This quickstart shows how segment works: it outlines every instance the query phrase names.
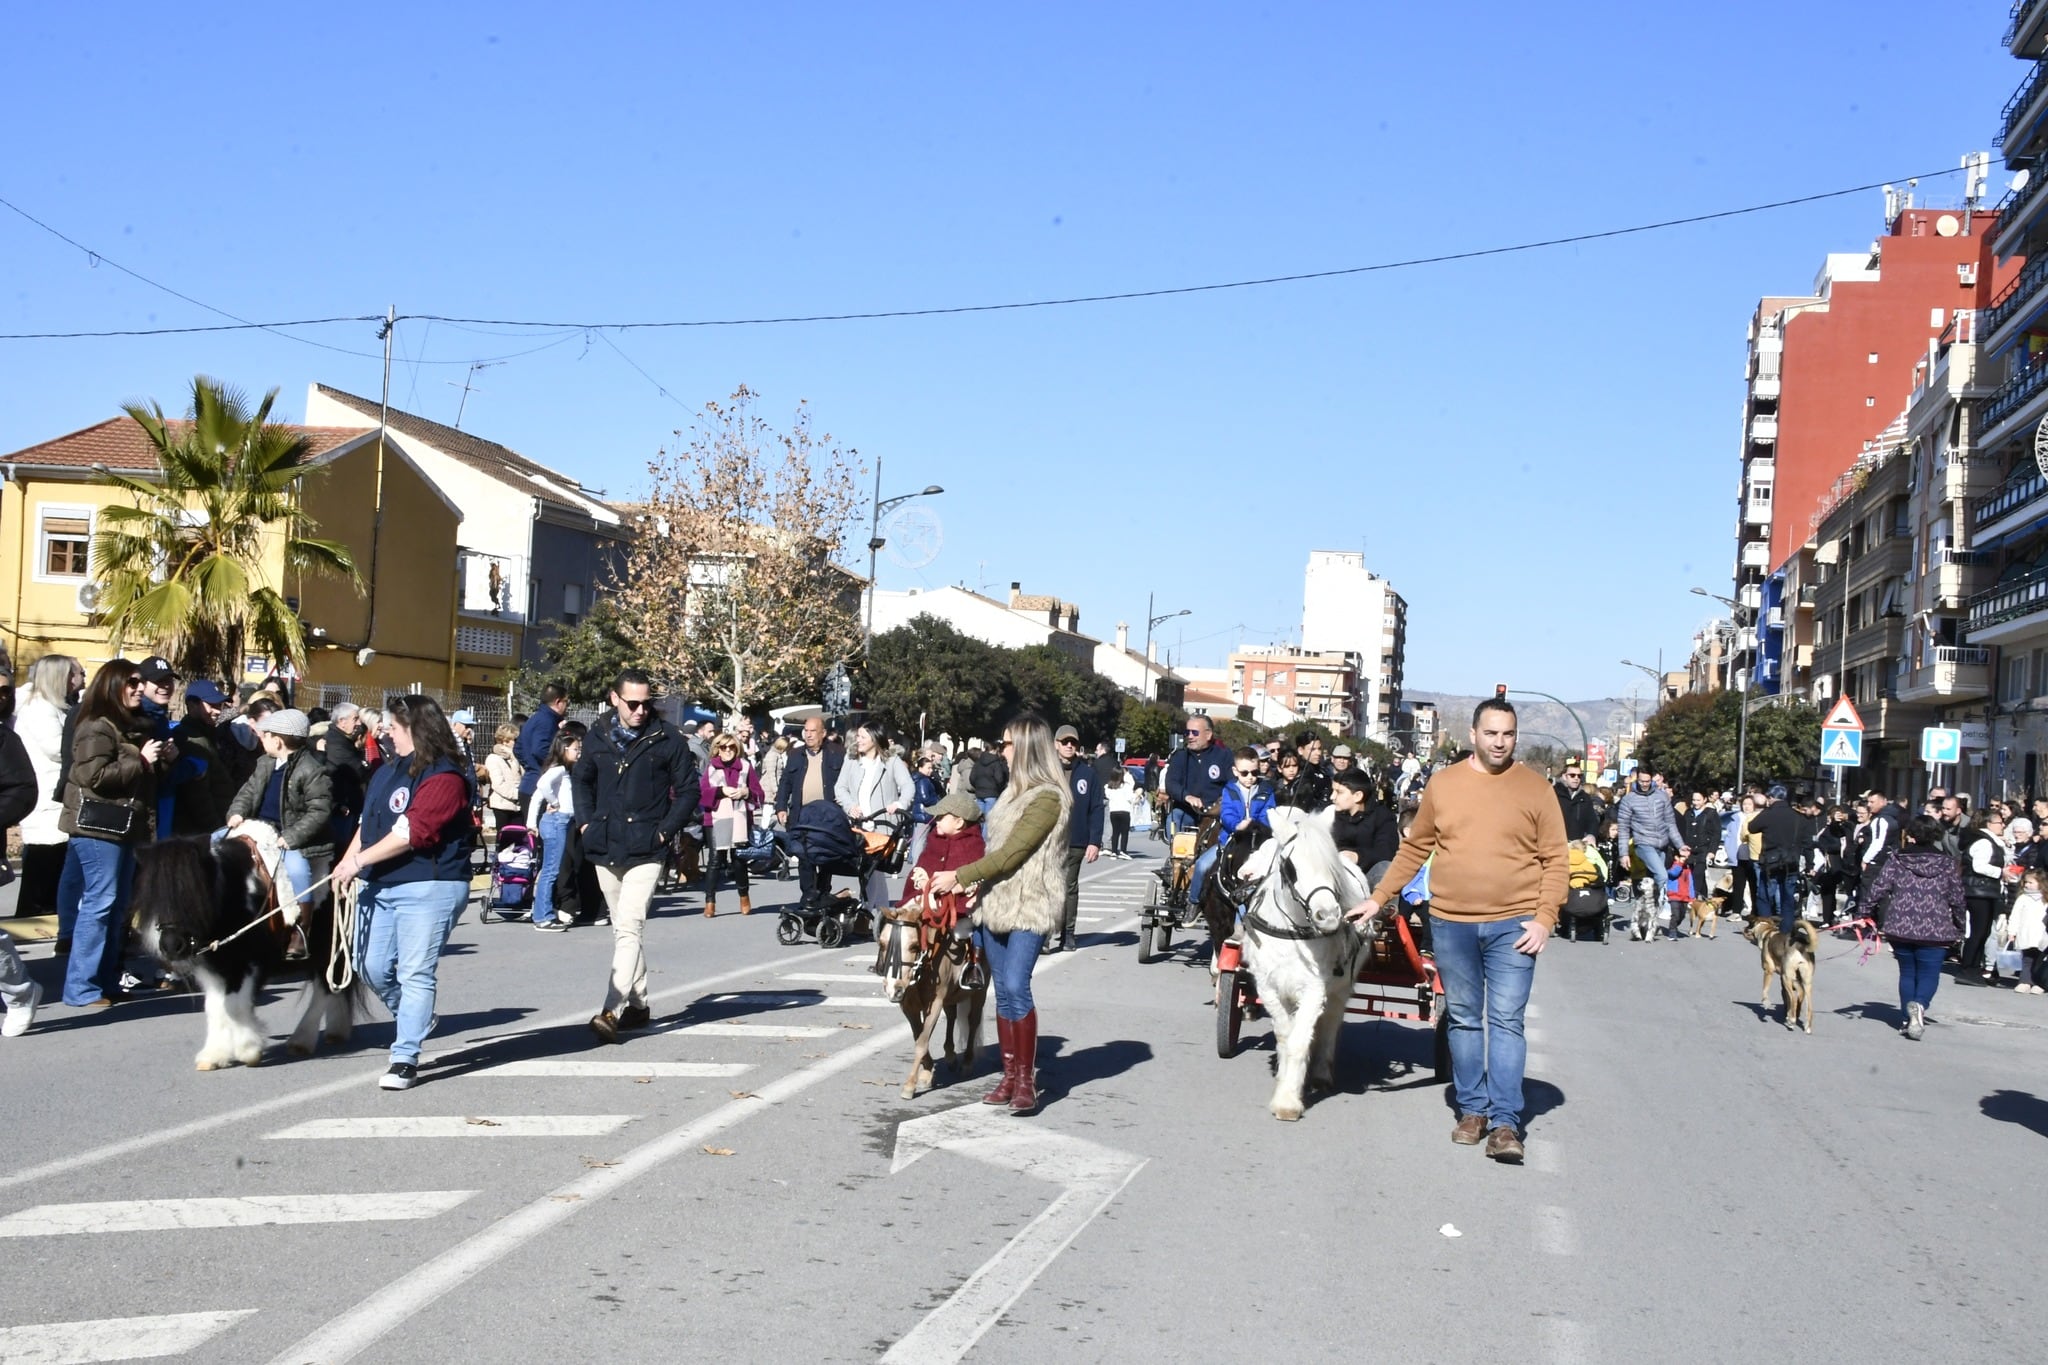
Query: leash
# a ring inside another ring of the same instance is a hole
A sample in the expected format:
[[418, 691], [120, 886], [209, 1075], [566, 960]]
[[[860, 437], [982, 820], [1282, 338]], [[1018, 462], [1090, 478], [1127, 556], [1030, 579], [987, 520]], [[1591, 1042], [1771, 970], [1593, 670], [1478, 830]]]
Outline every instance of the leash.
[[[1829, 926], [1827, 932], [1836, 934], [1846, 929], [1853, 932], [1861, 949], [1857, 963], [1859, 967], [1865, 964], [1883, 944], [1883, 936], [1875, 922], [1868, 917], [1860, 917]], [[1866, 928], [1870, 931], [1867, 938], [1864, 932]]]
[[[355, 938], [358, 922], [358, 882], [352, 882], [348, 887], [334, 894], [335, 924], [324, 972], [330, 991], [338, 995], [347, 990], [355, 980]], [[280, 909], [267, 910], [239, 928], [208, 943], [200, 952], [210, 953], [232, 942], [282, 913]], [[313, 893], [333, 882], [335, 874], [331, 874], [312, 884], [293, 900], [312, 898]]]

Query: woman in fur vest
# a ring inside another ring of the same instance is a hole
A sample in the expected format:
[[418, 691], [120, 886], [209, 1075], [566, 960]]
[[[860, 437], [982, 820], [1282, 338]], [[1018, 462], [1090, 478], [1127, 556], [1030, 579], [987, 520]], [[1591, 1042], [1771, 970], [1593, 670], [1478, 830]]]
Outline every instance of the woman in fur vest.
[[987, 816], [985, 840], [989, 852], [958, 871], [940, 871], [931, 882], [937, 894], [968, 889], [974, 909], [975, 934], [994, 983], [1003, 1077], [983, 1102], [1009, 1106], [1013, 1113], [1026, 1114], [1036, 1110], [1035, 1058], [1039, 1025], [1031, 992], [1031, 975], [1046, 937], [1059, 925], [1065, 897], [1066, 839], [1071, 793], [1045, 720], [1027, 713], [1011, 722], [1005, 735], [1012, 749], [1008, 782]]

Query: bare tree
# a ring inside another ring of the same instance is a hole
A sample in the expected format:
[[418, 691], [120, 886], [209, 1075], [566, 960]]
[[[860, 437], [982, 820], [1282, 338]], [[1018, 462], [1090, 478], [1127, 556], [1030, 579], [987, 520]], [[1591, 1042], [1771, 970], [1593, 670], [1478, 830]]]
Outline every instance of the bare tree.
[[708, 402], [696, 422], [650, 462], [651, 495], [636, 517], [636, 529], [615, 593], [646, 665], [666, 683], [733, 715], [789, 695], [811, 695], [825, 673], [857, 652], [861, 634], [858, 615], [860, 579], [832, 561], [859, 506], [857, 453], [812, 430], [809, 408], [800, 402], [788, 431], [777, 431], [755, 413], [756, 396], [742, 385], [726, 403]]

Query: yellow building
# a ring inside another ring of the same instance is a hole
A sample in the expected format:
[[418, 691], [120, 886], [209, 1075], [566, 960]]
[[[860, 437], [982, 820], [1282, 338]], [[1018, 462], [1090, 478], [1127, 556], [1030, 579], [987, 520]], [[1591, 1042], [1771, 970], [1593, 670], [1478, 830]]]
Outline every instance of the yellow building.
[[[310, 647], [300, 691], [301, 705], [326, 704], [354, 695], [421, 689], [436, 692], [502, 693], [506, 666], [518, 657], [518, 639], [491, 643], [491, 655], [477, 662], [457, 652], [461, 512], [403, 451], [372, 429], [294, 427], [309, 441], [311, 471], [301, 485], [303, 505], [319, 536], [349, 547], [364, 584], [286, 574], [277, 538], [263, 568], [264, 581], [298, 604]], [[112, 656], [89, 570], [90, 543], [100, 509], [128, 495], [94, 478], [100, 466], [148, 480], [159, 472], [152, 445], [138, 424], [124, 415], [0, 459], [0, 632], [19, 667], [46, 652], [71, 653], [93, 667]], [[271, 661], [250, 658], [244, 671], [260, 678]], [[149, 651], [148, 642], [130, 641], [126, 650], [132, 658]]]

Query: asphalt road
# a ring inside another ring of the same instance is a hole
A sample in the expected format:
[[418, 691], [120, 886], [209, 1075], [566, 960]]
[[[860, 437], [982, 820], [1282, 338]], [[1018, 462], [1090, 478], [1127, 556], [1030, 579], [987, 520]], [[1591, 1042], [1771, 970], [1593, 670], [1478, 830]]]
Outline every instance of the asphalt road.
[[[778, 947], [772, 915], [700, 917], [696, 895], [669, 903], [648, 933], [661, 1030], [603, 1048], [582, 1024], [601, 999], [609, 933], [544, 934], [464, 917], [442, 969], [441, 1027], [414, 1092], [377, 1091], [389, 1023], [362, 1025], [352, 1050], [286, 1061], [291, 989], [264, 1010], [275, 1059], [259, 1069], [194, 1073], [201, 1024], [192, 997], [149, 1000], [92, 1017], [53, 1007], [29, 1036], [0, 1042], [8, 1118], [0, 1164], [0, 1361], [176, 1357], [197, 1361], [686, 1361], [1401, 1360], [1716, 1361], [1783, 1352], [1808, 1363], [1919, 1355], [1949, 1361], [2032, 1359], [2048, 1099], [2040, 1081], [2048, 999], [1945, 983], [1924, 1042], [1898, 1037], [1889, 958], [1858, 965], [1853, 943], [1826, 943], [1811, 1038], [1760, 1016], [1755, 952], [1725, 925], [1720, 942], [1556, 944], [1541, 959], [1533, 1001], [1528, 1165], [1506, 1169], [1446, 1140], [1453, 1117], [1419, 1026], [1355, 1022], [1344, 1030], [1338, 1088], [1291, 1126], [1266, 1115], [1271, 1055], [1263, 1022], [1233, 1059], [1217, 1057], [1207, 975], [1190, 952], [1141, 968], [1128, 919], [1150, 862], [1091, 867], [1082, 951], [1041, 963], [1043, 1112], [1025, 1121], [969, 1109], [987, 1074], [902, 1101], [909, 1032], [863, 969], [872, 948]], [[590, 1074], [590, 1063], [644, 1067], [645, 1076]]]

